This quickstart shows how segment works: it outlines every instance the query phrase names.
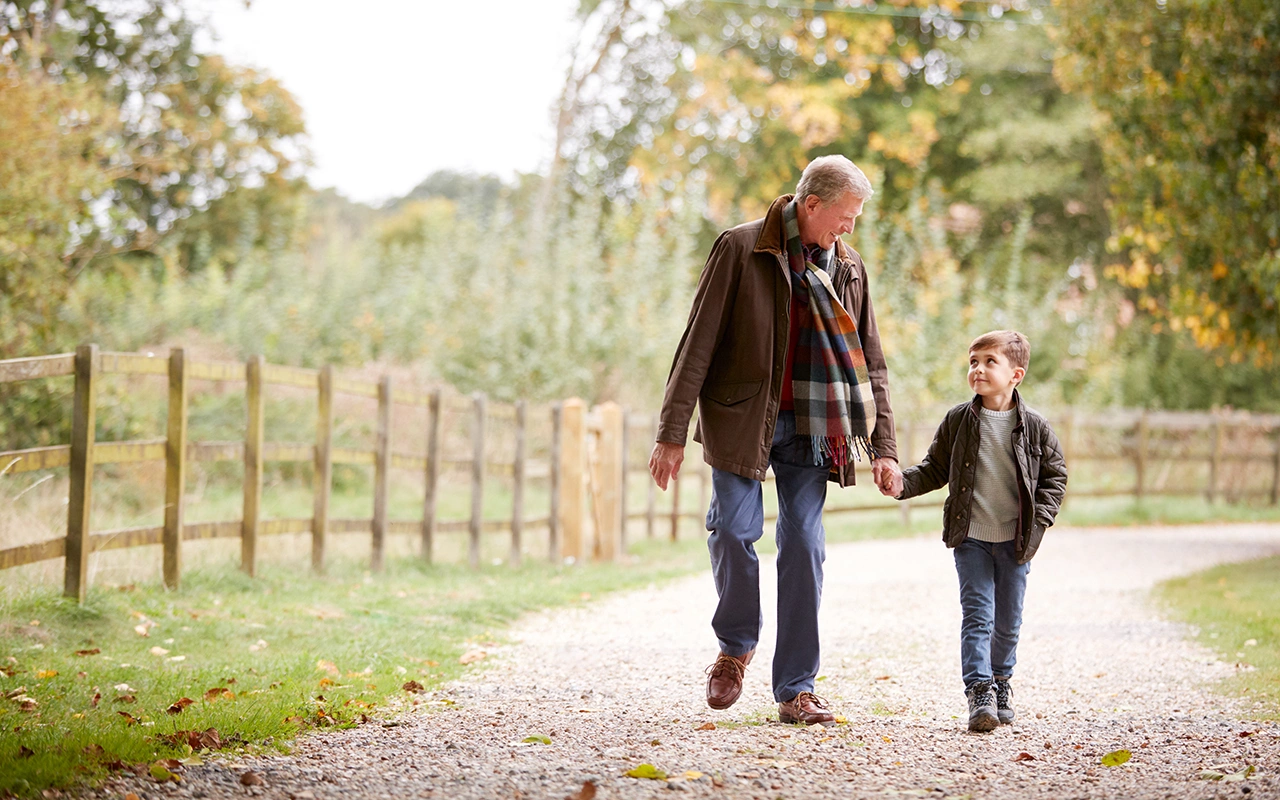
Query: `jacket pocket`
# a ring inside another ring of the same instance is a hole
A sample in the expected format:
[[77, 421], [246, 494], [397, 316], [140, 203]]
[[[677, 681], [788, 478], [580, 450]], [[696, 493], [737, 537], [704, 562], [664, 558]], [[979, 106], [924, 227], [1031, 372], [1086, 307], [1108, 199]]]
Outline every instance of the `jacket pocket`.
[[1018, 561], [1019, 564], [1026, 564], [1033, 558], [1042, 542], [1046, 528], [1038, 523], [1033, 523], [1026, 539], [1024, 550], [1021, 557]]
[[704, 390], [703, 396], [707, 399], [726, 406], [733, 406], [757, 395], [762, 387], [763, 379], [751, 381], [723, 382]]

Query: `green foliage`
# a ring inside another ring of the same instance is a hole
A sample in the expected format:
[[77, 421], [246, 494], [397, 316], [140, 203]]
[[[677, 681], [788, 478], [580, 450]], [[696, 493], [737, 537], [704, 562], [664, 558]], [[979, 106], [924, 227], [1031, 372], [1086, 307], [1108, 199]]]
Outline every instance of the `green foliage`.
[[1185, 2], [1113, 5], [1085, 0], [1065, 0], [1061, 38], [1070, 53], [1056, 68], [1064, 81], [1087, 92], [1102, 113], [1099, 129], [1104, 154], [1115, 234], [1108, 243], [1118, 260], [1112, 272], [1144, 309], [1163, 315], [1173, 330], [1188, 329], [1202, 347], [1226, 349], [1236, 360], [1248, 355], [1263, 363], [1272, 360], [1280, 333], [1280, 195], [1280, 69], [1280, 7], [1267, 0]]

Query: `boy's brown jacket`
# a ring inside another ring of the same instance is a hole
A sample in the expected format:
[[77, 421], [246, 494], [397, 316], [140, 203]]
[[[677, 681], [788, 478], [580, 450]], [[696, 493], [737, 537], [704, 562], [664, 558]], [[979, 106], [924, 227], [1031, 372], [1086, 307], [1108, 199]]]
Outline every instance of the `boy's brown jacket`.
[[[686, 330], [675, 353], [660, 416], [657, 440], [684, 445], [695, 402], [700, 406], [695, 439], [703, 444], [705, 460], [712, 466], [751, 479], [764, 480], [784, 378], [790, 327], [791, 283], [784, 247], [782, 211], [793, 195], [776, 198], [765, 217], [726, 231], [717, 239], [699, 281]], [[867, 285], [866, 271], [860, 255], [838, 239], [831, 278], [844, 307], [857, 324], [878, 414], [870, 441], [880, 457], [897, 458], [887, 370]], [[855, 484], [853, 461], [838, 469], [833, 467], [831, 479], [843, 486]]]
[[[947, 486], [950, 490], [943, 509], [943, 541], [952, 549], [968, 538], [978, 457], [981, 397], [976, 395], [971, 402], [959, 404], [948, 411], [921, 463], [903, 471], [904, 490], [898, 499], [905, 500]], [[1019, 481], [1019, 517], [1015, 546], [1019, 563], [1029, 562], [1041, 544], [1045, 530], [1053, 525], [1065, 492], [1067, 471], [1060, 443], [1045, 417], [1025, 405], [1016, 389], [1013, 395], [1018, 419], [1012, 433], [1016, 469]]]

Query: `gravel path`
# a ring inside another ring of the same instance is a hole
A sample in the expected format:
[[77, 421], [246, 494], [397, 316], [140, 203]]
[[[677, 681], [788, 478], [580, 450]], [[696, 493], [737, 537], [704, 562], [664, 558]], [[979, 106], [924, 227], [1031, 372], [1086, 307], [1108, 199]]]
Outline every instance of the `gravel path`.
[[[144, 783], [111, 787], [151, 797], [177, 794], [210, 797], [256, 795], [277, 798], [577, 798], [587, 780], [598, 786], [597, 797], [856, 798], [866, 797], [1079, 798], [1280, 797], [1280, 725], [1247, 721], [1249, 706], [1214, 694], [1212, 684], [1240, 669], [1187, 640], [1185, 627], [1164, 619], [1148, 600], [1148, 588], [1163, 579], [1220, 563], [1280, 552], [1280, 524], [1052, 531], [1030, 574], [1016, 686], [1019, 722], [982, 736], [966, 733], [958, 650], [959, 609], [951, 555], [934, 537], [829, 546], [822, 620], [824, 659], [818, 690], [847, 721], [826, 730], [778, 724], [767, 681], [772, 650], [773, 574], [762, 568], [767, 625], [741, 701], [727, 712], [713, 712], [703, 703], [704, 669], [716, 652], [709, 622], [716, 596], [707, 574], [522, 619], [484, 669], [436, 694], [438, 713], [404, 715], [392, 724], [305, 736], [292, 756], [189, 768], [181, 788]], [[1250, 764], [1258, 770], [1248, 781], [1199, 780], [1202, 769], [1236, 772]], [[675, 780], [642, 780], [623, 775], [641, 763], [653, 764]], [[1101, 755], [1120, 748], [1132, 750], [1132, 761], [1115, 769], [1100, 766]], [[249, 768], [266, 784], [245, 789], [238, 779]], [[534, 735], [549, 737], [551, 744], [521, 743]]]

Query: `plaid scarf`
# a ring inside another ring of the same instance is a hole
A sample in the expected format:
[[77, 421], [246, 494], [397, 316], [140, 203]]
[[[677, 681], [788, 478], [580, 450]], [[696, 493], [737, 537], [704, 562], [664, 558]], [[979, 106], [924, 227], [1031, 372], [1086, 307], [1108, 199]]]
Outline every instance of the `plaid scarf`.
[[797, 213], [797, 198], [784, 207], [783, 220], [793, 293], [808, 297], [807, 313], [800, 316], [794, 357], [792, 382], [798, 435], [810, 437], [816, 462], [820, 464], [827, 455], [837, 465], [844, 465], [863, 451], [872, 460], [877, 456], [869, 437], [875, 425], [876, 411], [864, 355], [854, 321], [841, 305], [827, 272], [835, 249], [820, 252], [817, 258], [821, 265], [806, 261], [800, 237]]

